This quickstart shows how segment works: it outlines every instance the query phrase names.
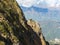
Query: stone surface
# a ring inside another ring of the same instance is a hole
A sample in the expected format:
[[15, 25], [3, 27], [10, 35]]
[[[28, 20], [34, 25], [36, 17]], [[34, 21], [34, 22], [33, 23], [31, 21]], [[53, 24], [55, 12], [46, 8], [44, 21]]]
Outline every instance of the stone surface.
[[41, 28], [39, 23], [31, 19], [27, 21], [27, 23], [33, 30], [38, 36], [39, 37], [40, 37], [42, 45], [46, 45], [46, 42], [42, 33]]
[[[37, 33], [35, 32], [36, 30], [34, 32], [34, 30], [31, 26], [27, 24], [27, 20], [25, 18], [23, 13], [21, 9], [17, 3], [16, 0], [0, 0], [0, 45], [43, 45], [40, 37], [37, 35], [38, 31]], [[42, 36], [43, 41], [45, 41], [45, 44], [44, 45], [46, 45], [46, 41], [44, 40], [43, 35]], [[37, 27], [38, 27], [38, 26], [37, 25]], [[41, 37], [41, 34], [40, 35]]]
[[38, 35], [41, 33], [41, 29], [40, 24], [37, 24], [39, 23], [31, 19], [27, 21], [27, 24], [32, 28], [35, 33], [36, 31], [37, 36]]

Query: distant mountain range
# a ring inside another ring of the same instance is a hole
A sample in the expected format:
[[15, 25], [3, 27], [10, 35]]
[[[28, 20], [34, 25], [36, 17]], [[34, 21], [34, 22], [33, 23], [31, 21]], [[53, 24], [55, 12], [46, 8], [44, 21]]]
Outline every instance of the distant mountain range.
[[41, 12], [46, 12], [44, 13], [48, 12], [48, 8], [42, 8], [31, 6], [33, 7], [28, 8], [21, 6], [21, 8], [23, 11], [27, 11], [30, 10], [30, 12], [33, 8], [34, 11]]
[[41, 26], [43, 35], [45, 36], [46, 40], [51, 40], [56, 38], [60, 38], [60, 22], [54, 21], [39, 21], [39, 22]]
[[[46, 38], [46, 40], [51, 40], [56, 38], [60, 38], [60, 34], [59, 36], [60, 32], [60, 21], [59, 23], [60, 19], [60, 9], [58, 8], [59, 9], [53, 8], [44, 8], [32, 7], [28, 8], [22, 7], [21, 8], [23, 11], [27, 20], [32, 19], [36, 21], [39, 21], [40, 24], [42, 29], [43, 34]], [[47, 21], [46, 22], [46, 20], [47, 20]], [[52, 21], [51, 22], [51, 20], [52, 20]]]

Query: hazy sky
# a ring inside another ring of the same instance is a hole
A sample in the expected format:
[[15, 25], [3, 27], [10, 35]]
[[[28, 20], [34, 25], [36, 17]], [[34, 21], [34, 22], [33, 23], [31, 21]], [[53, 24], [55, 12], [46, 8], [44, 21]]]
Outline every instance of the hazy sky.
[[17, 0], [17, 1], [21, 6], [28, 7], [34, 6], [38, 7], [41, 6], [42, 8], [42, 5], [48, 7], [60, 7], [60, 0]]
[[49, 20], [59, 21], [60, 19], [60, 0], [17, 0], [18, 3], [21, 7], [24, 12], [25, 15], [27, 19], [33, 18], [32, 19], [40, 21]]

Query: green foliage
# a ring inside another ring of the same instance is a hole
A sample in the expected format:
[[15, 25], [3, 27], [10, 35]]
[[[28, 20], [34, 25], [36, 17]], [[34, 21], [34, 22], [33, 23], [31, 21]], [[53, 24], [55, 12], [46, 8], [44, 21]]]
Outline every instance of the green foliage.
[[[17, 3], [16, 0], [0, 0], [0, 41], [2, 41], [5, 42], [2, 44], [1, 45], [13, 45], [13, 44], [16, 44], [17, 45], [16, 43], [19, 43], [19, 45], [40, 45], [41, 43], [40, 43], [40, 37], [37, 36], [37, 34], [32, 30], [32, 28], [27, 24], [27, 22], [21, 9], [18, 5]], [[33, 39], [32, 39], [33, 38]], [[5, 43], [5, 44], [4, 43]]]

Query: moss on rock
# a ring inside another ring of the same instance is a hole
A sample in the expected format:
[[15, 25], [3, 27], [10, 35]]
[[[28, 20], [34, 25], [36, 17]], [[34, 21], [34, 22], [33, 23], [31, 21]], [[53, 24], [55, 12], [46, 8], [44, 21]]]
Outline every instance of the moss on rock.
[[16, 1], [17, 0], [0, 0], [0, 39], [1, 43], [0, 41], [1, 44], [0, 45], [42, 45], [40, 37], [35, 33], [31, 27], [27, 24], [27, 20], [25, 18], [23, 13], [21, 9], [18, 5]]

